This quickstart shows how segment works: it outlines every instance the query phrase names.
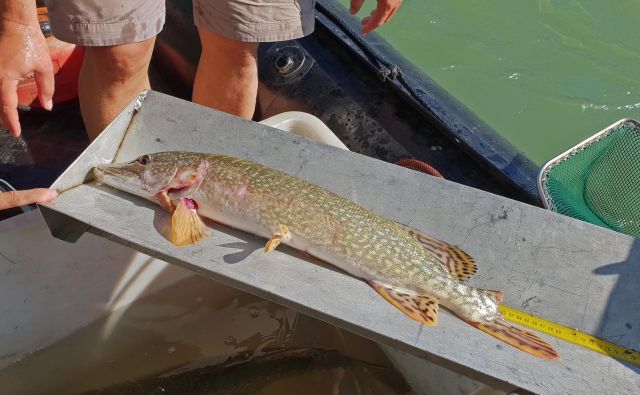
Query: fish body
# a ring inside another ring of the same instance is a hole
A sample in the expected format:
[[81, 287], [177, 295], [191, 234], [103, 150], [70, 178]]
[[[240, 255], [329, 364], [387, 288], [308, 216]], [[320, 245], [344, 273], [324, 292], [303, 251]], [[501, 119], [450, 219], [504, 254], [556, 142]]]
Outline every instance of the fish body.
[[99, 181], [158, 203], [174, 214], [173, 226], [178, 238], [188, 240], [177, 244], [196, 242], [202, 237], [198, 231], [198, 215], [270, 240], [265, 248], [267, 252], [283, 243], [323, 260], [367, 282], [388, 301], [412, 318], [427, 325], [435, 325], [440, 303], [464, 320], [506, 342], [542, 358], [557, 359], [557, 353], [546, 343], [532, 334], [506, 323], [498, 308], [503, 296], [500, 292], [476, 288], [461, 281], [472, 276], [476, 269], [472, 259], [455, 247], [380, 216], [339, 195], [289, 174], [242, 159], [221, 155], [186, 152], [165, 152], [145, 155], [129, 163], [103, 166], [94, 169]]

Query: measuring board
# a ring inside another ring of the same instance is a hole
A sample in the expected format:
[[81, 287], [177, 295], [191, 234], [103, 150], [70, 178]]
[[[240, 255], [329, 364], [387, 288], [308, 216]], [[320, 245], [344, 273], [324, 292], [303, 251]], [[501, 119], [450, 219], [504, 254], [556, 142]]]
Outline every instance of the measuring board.
[[363, 281], [314, 263], [288, 247], [263, 255], [264, 240], [214, 224], [211, 236], [195, 246], [175, 248], [156, 229], [166, 214], [152, 203], [85, 182], [86, 173], [94, 164], [131, 160], [144, 153], [172, 150], [211, 152], [241, 157], [284, 171], [342, 195], [383, 216], [459, 246], [476, 260], [479, 270], [469, 283], [482, 288], [503, 290], [506, 304], [532, 310], [546, 319], [602, 337], [616, 336], [615, 343], [633, 349], [640, 341], [640, 306], [637, 302], [640, 247], [632, 238], [522, 203], [360, 155], [318, 143], [151, 91], [136, 111], [131, 104], [74, 163], [54, 185], [67, 190], [55, 200], [40, 207], [53, 234], [72, 242], [86, 230], [215, 280], [275, 302], [386, 345], [464, 373], [501, 388], [518, 387], [536, 393], [564, 393], [633, 394], [640, 385], [639, 371], [620, 361], [556, 339], [549, 339], [560, 355], [560, 361], [544, 361], [510, 347], [442, 310], [436, 327], [424, 327], [391, 306]]

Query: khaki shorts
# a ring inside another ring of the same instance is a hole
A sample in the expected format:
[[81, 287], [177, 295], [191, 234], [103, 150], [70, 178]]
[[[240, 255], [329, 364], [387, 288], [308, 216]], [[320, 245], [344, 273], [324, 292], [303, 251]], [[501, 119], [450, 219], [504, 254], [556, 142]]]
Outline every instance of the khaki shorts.
[[[162, 30], [165, 20], [165, 0], [46, 0], [53, 33], [60, 40], [85, 46], [108, 46], [139, 42], [155, 36]], [[302, 37], [314, 32], [314, 8], [316, 0], [193, 0], [194, 21], [197, 26], [226, 37], [246, 42], [263, 42], [288, 40]]]

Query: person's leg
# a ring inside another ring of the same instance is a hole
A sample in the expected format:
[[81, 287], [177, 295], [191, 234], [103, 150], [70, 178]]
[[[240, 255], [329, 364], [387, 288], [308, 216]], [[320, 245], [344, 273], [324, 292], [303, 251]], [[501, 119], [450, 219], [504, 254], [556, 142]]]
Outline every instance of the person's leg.
[[194, 0], [194, 21], [198, 28], [202, 45], [202, 51], [194, 84], [193, 95], [194, 102], [246, 118], [251, 119], [255, 111], [258, 83], [257, 49], [260, 42], [283, 41], [302, 37], [311, 33], [314, 28], [314, 17], [313, 12], [315, 0]]
[[257, 56], [258, 43], [244, 42], [224, 37], [199, 26], [198, 29], [202, 45], [202, 51], [194, 83], [193, 94], [193, 102], [248, 119], [251, 119], [255, 110], [258, 81]]
[[86, 47], [85, 58], [81, 69], [78, 88], [82, 115], [88, 135], [91, 140], [95, 139], [99, 134], [141, 91], [150, 88], [148, 76], [148, 69], [155, 39], [155, 37], [141, 42], [123, 45], [96, 47]]
[[115, 117], [129, 103], [143, 90], [149, 88], [148, 67], [156, 35], [162, 30], [165, 19], [165, 0], [110, 1], [98, 0], [47, 0], [48, 12], [54, 36], [63, 41], [85, 46], [85, 56], [79, 78], [79, 94], [81, 110], [89, 138], [93, 140]]

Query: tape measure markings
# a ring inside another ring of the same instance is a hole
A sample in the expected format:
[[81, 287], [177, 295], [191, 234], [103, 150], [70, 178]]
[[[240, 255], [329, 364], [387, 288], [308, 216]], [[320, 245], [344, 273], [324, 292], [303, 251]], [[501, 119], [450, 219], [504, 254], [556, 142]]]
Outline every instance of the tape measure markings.
[[543, 319], [504, 305], [500, 305], [499, 307], [505, 318], [505, 319], [539, 331], [569, 342], [598, 352], [619, 359], [632, 363], [640, 367], [640, 351], [636, 351], [598, 338], [568, 327], [563, 326]]

